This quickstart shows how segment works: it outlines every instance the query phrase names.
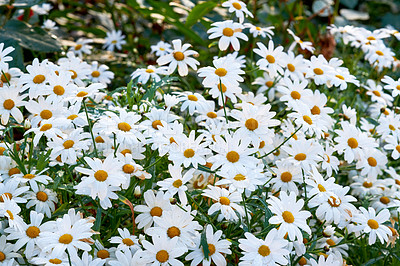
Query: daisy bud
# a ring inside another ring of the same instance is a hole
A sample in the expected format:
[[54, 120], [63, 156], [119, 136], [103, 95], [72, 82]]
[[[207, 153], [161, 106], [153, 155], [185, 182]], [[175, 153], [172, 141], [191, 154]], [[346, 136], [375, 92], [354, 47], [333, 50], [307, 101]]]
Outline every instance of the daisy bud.
[[305, 257], [301, 257], [298, 263], [300, 264], [298, 265], [306, 265], [307, 263], [307, 261]]
[[276, 178], [277, 176], [276, 172], [275, 174], [274, 172], [272, 175], [273, 178]]
[[140, 186], [136, 186], [134, 191], [134, 195], [136, 198], [140, 198], [142, 194], [141, 191]]
[[359, 90], [358, 88], [356, 91], [357, 94], [360, 94], [361, 92], [360, 88]]
[[178, 202], [177, 201], [175, 198], [170, 198], [170, 203], [174, 205]]
[[26, 119], [24, 122], [24, 128], [27, 129], [31, 128], [31, 123], [29, 119]]
[[382, 107], [380, 110], [381, 113], [385, 113], [386, 109], [385, 107]]

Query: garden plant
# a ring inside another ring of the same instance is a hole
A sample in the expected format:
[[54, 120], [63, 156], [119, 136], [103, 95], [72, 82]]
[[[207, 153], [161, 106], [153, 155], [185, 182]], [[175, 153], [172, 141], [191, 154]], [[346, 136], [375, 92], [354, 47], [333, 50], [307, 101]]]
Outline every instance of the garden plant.
[[400, 265], [399, 223], [400, 209], [400, 63], [399, 1], [347, 0], [228, 0], [224, 1], [106, 0], [0, 0], [0, 266], [31, 265], [65, 265], [69, 266], [200, 265]]

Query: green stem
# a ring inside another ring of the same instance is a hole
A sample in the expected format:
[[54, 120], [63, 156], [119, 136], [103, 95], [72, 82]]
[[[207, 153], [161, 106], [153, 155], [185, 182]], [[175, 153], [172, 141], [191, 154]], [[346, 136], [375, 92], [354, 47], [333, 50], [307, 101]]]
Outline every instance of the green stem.
[[86, 105], [85, 100], [82, 101], [86, 115], [86, 117], [88, 121], [89, 129], [91, 136], [93, 142], [94, 150], [96, 157], [98, 157], [97, 148], [96, 149], [96, 144], [93, 132], [92, 130], [93, 126], [89, 118], [89, 117]]

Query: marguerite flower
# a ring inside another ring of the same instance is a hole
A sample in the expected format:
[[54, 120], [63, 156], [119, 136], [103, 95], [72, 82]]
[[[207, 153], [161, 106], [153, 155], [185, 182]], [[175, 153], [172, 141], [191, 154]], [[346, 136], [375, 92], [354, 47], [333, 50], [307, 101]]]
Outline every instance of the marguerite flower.
[[246, 41], [248, 41], [248, 37], [241, 31], [245, 28], [242, 24], [235, 22], [231, 20], [225, 20], [227, 21], [216, 22], [210, 25], [213, 26], [206, 33], [210, 34], [209, 39], [221, 38], [218, 43], [219, 50], [223, 51], [228, 50], [230, 43], [235, 51], [239, 51], [240, 45], [239, 39]]

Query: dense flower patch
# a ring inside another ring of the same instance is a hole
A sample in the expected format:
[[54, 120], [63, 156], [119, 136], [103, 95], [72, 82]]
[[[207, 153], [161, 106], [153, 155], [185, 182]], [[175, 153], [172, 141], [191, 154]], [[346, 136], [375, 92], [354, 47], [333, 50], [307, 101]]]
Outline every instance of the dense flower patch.
[[[106, 65], [88, 58], [93, 51], [92, 40], [81, 38], [57, 60], [35, 58], [22, 70], [8, 65], [16, 59], [9, 55], [16, 48], [0, 43], [1, 86], [0, 91], [0, 265], [240, 265], [344, 265], [360, 261], [354, 258], [363, 255], [370, 265], [376, 262], [399, 263], [398, 225], [400, 208], [400, 108], [400, 80], [397, 73], [400, 63], [390, 45], [400, 41], [400, 32], [386, 27], [371, 31], [361, 27], [332, 25], [327, 28], [343, 50], [337, 57], [327, 58], [317, 53], [312, 42], [302, 41], [292, 29], [286, 29], [292, 43], [284, 46], [273, 40], [274, 26], [250, 24], [246, 19], [254, 16], [243, 1], [230, 0], [222, 3], [229, 19], [211, 23], [206, 32], [210, 41], [208, 59], [200, 57], [197, 47], [180, 38], [154, 43], [151, 48], [156, 64], [139, 67], [131, 75], [127, 86], [111, 89], [115, 74]], [[123, 31], [108, 31], [102, 48], [111, 52], [122, 49], [126, 42]], [[56, 25], [48, 19], [43, 26], [53, 31]], [[353, 57], [345, 56], [345, 49], [352, 50]]]

